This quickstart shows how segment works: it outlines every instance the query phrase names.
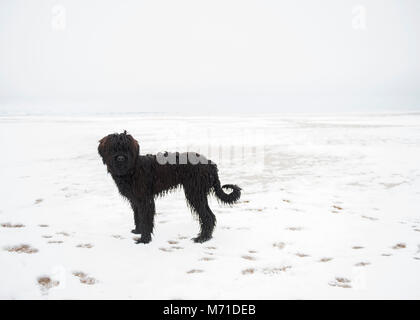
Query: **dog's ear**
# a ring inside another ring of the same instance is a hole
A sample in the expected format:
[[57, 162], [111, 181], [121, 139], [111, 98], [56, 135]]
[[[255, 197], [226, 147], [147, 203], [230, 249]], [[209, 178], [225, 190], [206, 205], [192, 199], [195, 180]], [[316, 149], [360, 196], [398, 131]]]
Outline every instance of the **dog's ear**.
[[138, 156], [140, 151], [138, 141], [131, 136], [132, 135], [127, 135], [127, 136], [130, 140], [132, 144], [133, 149], [135, 154], [133, 155]]
[[108, 136], [107, 136], [103, 138], [99, 141], [98, 152], [99, 154], [102, 158], [104, 165], [105, 163], [105, 158], [104, 160], [105, 152], [105, 147], [106, 141], [107, 143]]

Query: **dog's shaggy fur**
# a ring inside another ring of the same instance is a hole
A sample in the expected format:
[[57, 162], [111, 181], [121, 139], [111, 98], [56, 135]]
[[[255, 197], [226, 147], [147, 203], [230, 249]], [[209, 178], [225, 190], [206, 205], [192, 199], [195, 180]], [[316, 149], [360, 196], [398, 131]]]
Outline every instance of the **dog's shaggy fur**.
[[[125, 132], [120, 134], [110, 134], [99, 141], [98, 151], [103, 161], [116, 184], [121, 195], [128, 199], [134, 212], [135, 229], [131, 232], [142, 235], [138, 243], [150, 243], [154, 225], [155, 205], [154, 201], [157, 196], [162, 196], [180, 186], [184, 188], [186, 199], [192, 211], [198, 215], [201, 231], [193, 240], [200, 243], [211, 239], [216, 222], [215, 216], [209, 207], [207, 197], [212, 191], [224, 204], [233, 204], [240, 198], [241, 190], [237, 185], [227, 185], [221, 186], [219, 179], [217, 165], [196, 153], [169, 153], [140, 156], [138, 142], [131, 136]], [[233, 190], [229, 195], [225, 193], [221, 188], [229, 188]]]

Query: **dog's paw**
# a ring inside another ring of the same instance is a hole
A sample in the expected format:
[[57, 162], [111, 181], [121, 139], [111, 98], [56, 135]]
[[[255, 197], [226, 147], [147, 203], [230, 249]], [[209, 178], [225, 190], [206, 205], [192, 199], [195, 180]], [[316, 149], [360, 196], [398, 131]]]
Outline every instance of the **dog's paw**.
[[191, 239], [196, 243], [202, 243], [207, 241], [211, 239], [213, 237], [209, 236], [206, 236], [200, 235]]
[[151, 241], [151, 237], [146, 237], [142, 236], [139, 240], [136, 241], [136, 244], [146, 244], [150, 242]]
[[130, 231], [134, 234], [141, 234], [141, 232], [135, 229], [134, 229]]

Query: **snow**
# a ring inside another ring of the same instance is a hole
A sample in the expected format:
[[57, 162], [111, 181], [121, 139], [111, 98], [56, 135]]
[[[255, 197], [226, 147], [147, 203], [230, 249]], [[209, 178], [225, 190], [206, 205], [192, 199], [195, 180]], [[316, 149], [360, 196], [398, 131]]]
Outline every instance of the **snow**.
[[[186, 116], [182, 115], [48, 116], [0, 117], [0, 195], [0, 239], [0, 299], [338, 299], [420, 299], [420, 196], [420, 114], [372, 114], [298, 114]], [[128, 203], [119, 196], [116, 188], [97, 154], [97, 141], [105, 135], [125, 129], [138, 139], [142, 154], [164, 151], [198, 151], [219, 164], [221, 184], [234, 183], [244, 188], [240, 203], [231, 207], [220, 205], [213, 197], [209, 203], [218, 220], [213, 239], [203, 244], [195, 244], [190, 239], [198, 233], [198, 223], [190, 213], [181, 190], [158, 200], [155, 233], [150, 245], [136, 244], [130, 231], [133, 227], [133, 217]], [[25, 243], [38, 252], [11, 252], [7, 250]], [[44, 285], [38, 283], [39, 277], [48, 277], [52, 283]]]

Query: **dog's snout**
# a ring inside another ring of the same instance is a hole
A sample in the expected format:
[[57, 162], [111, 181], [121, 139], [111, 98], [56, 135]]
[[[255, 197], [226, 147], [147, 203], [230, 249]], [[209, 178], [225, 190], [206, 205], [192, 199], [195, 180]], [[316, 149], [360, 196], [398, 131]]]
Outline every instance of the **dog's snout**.
[[121, 155], [120, 155], [118, 156], [117, 156], [116, 160], [119, 162], [125, 161], [125, 157]]

